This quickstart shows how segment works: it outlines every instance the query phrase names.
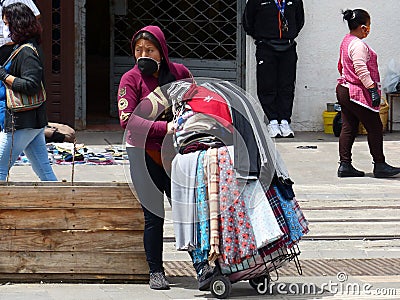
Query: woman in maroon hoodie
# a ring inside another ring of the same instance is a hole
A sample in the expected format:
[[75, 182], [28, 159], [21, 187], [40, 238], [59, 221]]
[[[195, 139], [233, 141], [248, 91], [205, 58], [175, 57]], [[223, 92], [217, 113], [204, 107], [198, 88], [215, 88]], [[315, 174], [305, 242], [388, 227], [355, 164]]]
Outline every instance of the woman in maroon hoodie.
[[119, 84], [118, 97], [119, 118], [121, 126], [126, 129], [126, 141], [127, 151], [130, 163], [130, 171], [134, 189], [143, 209], [145, 222], [144, 235], [144, 245], [150, 272], [150, 289], [169, 289], [169, 284], [165, 277], [162, 258], [163, 244], [164, 202], [164, 194], [170, 199], [170, 178], [164, 168], [161, 158], [161, 151], [164, 139], [170, 137], [173, 130], [171, 120], [163, 113], [168, 104], [162, 94], [160, 87], [171, 82], [191, 77], [189, 70], [184, 65], [171, 62], [168, 57], [168, 51], [164, 34], [158, 26], [146, 26], [137, 32], [132, 39], [131, 46], [135, 62], [134, 67], [123, 75]]

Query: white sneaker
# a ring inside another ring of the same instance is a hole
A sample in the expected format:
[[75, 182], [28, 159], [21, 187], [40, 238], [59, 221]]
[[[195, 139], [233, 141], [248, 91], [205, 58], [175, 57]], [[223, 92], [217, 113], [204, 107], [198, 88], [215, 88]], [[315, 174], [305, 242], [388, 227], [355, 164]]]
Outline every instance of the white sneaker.
[[290, 126], [286, 120], [282, 120], [280, 124], [279, 123], [279, 128], [283, 137], [292, 138], [294, 137], [294, 133]]
[[277, 120], [271, 120], [267, 127], [268, 129], [269, 134], [271, 138], [275, 138], [283, 136], [282, 135], [279, 124], [278, 124]]

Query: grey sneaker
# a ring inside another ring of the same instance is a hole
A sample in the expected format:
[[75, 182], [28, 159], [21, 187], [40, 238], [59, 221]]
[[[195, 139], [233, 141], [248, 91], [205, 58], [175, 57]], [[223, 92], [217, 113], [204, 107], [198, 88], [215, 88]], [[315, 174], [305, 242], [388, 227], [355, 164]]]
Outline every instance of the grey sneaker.
[[149, 284], [151, 289], [160, 290], [166, 290], [170, 289], [169, 283], [168, 282], [163, 272], [153, 272], [155, 273], [150, 273], [150, 277]]
[[269, 124], [267, 126], [268, 132], [271, 138], [277, 138], [282, 137], [282, 133], [280, 129], [280, 127], [277, 120], [271, 120]]
[[282, 120], [281, 123], [280, 125], [279, 123], [279, 127], [282, 137], [288, 138], [292, 138], [294, 137], [294, 133], [290, 126], [286, 120]]

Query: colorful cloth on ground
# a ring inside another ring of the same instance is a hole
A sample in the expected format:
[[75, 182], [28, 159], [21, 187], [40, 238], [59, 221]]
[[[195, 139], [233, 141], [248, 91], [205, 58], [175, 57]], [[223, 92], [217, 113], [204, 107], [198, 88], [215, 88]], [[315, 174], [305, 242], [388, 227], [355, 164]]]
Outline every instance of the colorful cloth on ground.
[[245, 203], [241, 194], [239, 188], [233, 167], [233, 163], [230, 157], [229, 152], [225, 146], [218, 149], [218, 156], [220, 180], [219, 188], [220, 208], [220, 239], [222, 243], [220, 249], [224, 262], [231, 264], [239, 263], [243, 260], [257, 254], [257, 249], [254, 236], [249, 217], [246, 211]]
[[304, 234], [303, 235], [303, 230], [302, 226], [301, 226], [296, 213], [293, 208], [292, 201], [284, 198], [277, 188], [275, 186], [274, 189], [277, 195], [280, 202], [281, 208], [282, 208], [284, 217], [288, 227], [289, 227], [289, 233], [290, 239], [287, 243], [288, 248], [292, 247], [295, 244], [299, 241]]
[[208, 259], [208, 254], [210, 249], [209, 236], [209, 209], [206, 197], [207, 195], [207, 190], [206, 183], [204, 179], [204, 162], [203, 162], [206, 151], [201, 151], [199, 155], [197, 163], [196, 182], [196, 202], [198, 218], [197, 229], [197, 240], [198, 244], [196, 248], [192, 251], [192, 258], [194, 263], [198, 263]]

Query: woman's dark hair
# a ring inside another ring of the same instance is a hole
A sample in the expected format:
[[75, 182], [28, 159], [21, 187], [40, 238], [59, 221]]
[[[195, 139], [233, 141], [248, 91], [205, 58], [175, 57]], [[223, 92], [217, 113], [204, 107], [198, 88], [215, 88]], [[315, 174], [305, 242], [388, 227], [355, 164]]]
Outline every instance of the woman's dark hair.
[[161, 46], [159, 42], [154, 36], [154, 35], [149, 32], [145, 31], [143, 31], [136, 35], [136, 36], [132, 41], [131, 46], [133, 54], [134, 52], [135, 46], [138, 40], [142, 39], [147, 40], [153, 43], [159, 51], [161, 55], [161, 60], [159, 72], [158, 82], [160, 87], [161, 87], [171, 82], [176, 81], [176, 80], [175, 76], [171, 73], [168, 65], [166, 59], [162, 59], [164, 54], [162, 50]]
[[22, 3], [18, 2], [7, 6], [2, 9], [2, 18], [6, 17], [9, 26], [10, 36], [11, 40], [18, 44], [23, 43], [31, 39], [35, 39], [38, 44], [41, 44], [41, 39], [42, 27], [40, 23], [35, 16], [31, 9], [26, 5]]
[[355, 30], [358, 26], [362, 25], [366, 25], [370, 20], [370, 16], [367, 11], [366, 11], [362, 9], [356, 9], [352, 10], [348, 9], [344, 11], [342, 9], [343, 19], [344, 20], [348, 21], [348, 26], [350, 30]]

